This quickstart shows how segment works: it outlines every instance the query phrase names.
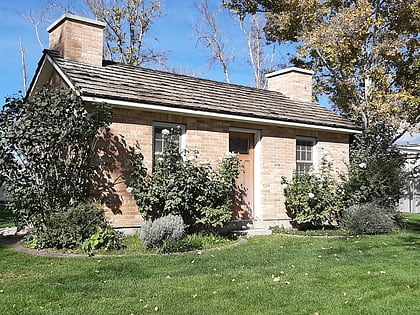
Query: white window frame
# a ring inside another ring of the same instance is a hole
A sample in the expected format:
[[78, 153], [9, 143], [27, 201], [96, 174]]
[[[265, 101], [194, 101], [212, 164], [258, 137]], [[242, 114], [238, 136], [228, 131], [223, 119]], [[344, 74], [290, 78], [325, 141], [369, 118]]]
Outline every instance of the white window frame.
[[309, 160], [298, 160], [296, 156], [296, 173], [298, 174], [302, 174], [305, 172], [303, 171], [298, 169], [298, 164], [303, 165], [307, 165], [309, 169], [310, 168], [314, 168], [315, 166], [315, 147], [317, 142], [316, 138], [312, 137], [306, 137], [298, 136], [296, 138], [295, 155], [297, 155], [298, 146], [298, 142], [300, 141], [304, 141], [312, 143], [311, 148], [311, 159], [309, 163]]
[[[186, 129], [185, 125], [176, 123], [162, 122], [153, 122], [152, 127], [153, 127], [152, 132], [152, 137], [153, 161], [156, 157], [156, 156], [162, 154], [158, 152], [156, 152], [155, 143], [156, 128], [162, 128], [169, 129], [170, 131], [171, 128], [175, 129], [179, 127], [181, 131], [179, 142], [179, 148], [180, 152], [184, 150], [186, 146]], [[164, 146], [164, 142], [162, 142], [162, 151]]]

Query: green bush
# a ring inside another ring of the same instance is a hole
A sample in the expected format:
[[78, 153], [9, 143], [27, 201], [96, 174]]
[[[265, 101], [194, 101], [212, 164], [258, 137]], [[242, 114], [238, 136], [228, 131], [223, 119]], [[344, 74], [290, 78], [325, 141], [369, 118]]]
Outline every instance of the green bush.
[[74, 249], [81, 245], [85, 240], [89, 238], [97, 231], [97, 227], [105, 228], [107, 225], [103, 209], [92, 203], [83, 203], [75, 207], [70, 208], [66, 211], [54, 213], [45, 221], [38, 218], [32, 218], [33, 225], [29, 233], [26, 237], [26, 240], [32, 247], [40, 249], [45, 248], [70, 249]]
[[179, 240], [183, 238], [185, 234], [185, 225], [183, 220], [181, 216], [169, 214], [169, 215], [159, 218], [153, 221], [151, 220], [146, 221], [142, 226], [140, 232], [140, 239], [146, 248], [154, 248], [158, 247], [163, 244], [163, 242], [170, 240]]
[[33, 225], [31, 218], [42, 221], [41, 225], [46, 224], [51, 215], [55, 212], [67, 209], [87, 200], [91, 187], [101, 182], [104, 178], [101, 168], [91, 164], [99, 134], [98, 131], [106, 129], [111, 121], [111, 109], [108, 105], [100, 104], [94, 106], [91, 111], [87, 111], [82, 100], [74, 91], [54, 88], [46, 87], [41, 89], [31, 98], [7, 98], [6, 103], [0, 111], [0, 180], [6, 189], [8, 202], [7, 206], [14, 214], [19, 227]]
[[282, 178], [282, 182], [286, 199], [285, 205], [288, 216], [292, 219], [291, 222], [293, 226], [302, 229], [318, 228], [322, 226], [326, 223], [331, 224], [338, 216], [341, 209], [341, 196], [337, 191], [338, 186], [331, 174], [331, 164], [324, 159], [323, 160], [320, 174], [313, 174], [308, 172], [303, 174], [294, 174], [292, 179], [289, 183], [285, 177]]
[[96, 226], [96, 232], [83, 242], [82, 249], [89, 254], [93, 254], [93, 251], [98, 249], [111, 250], [119, 249], [123, 248], [123, 234], [109, 227], [104, 227]]
[[344, 209], [340, 223], [341, 228], [356, 234], [378, 234], [389, 233], [397, 225], [393, 218], [396, 213], [389, 208], [386, 208], [375, 203], [367, 203], [365, 204], [354, 205]]
[[180, 152], [176, 140], [179, 134], [175, 129], [165, 136], [163, 154], [155, 161], [152, 174], [148, 174], [143, 162], [143, 155], [137, 154], [140, 148], [132, 149], [132, 164], [131, 177], [127, 182], [139, 207], [142, 216], [146, 219], [155, 219], [169, 214], [180, 215], [188, 226], [189, 232], [212, 230], [222, 226], [232, 218], [231, 208], [235, 179], [238, 175], [240, 163], [236, 157], [231, 156], [219, 159], [217, 170], [206, 164], [196, 163], [197, 151], [191, 156], [189, 152]]
[[391, 128], [383, 122], [372, 126], [362, 134], [356, 136], [350, 148], [350, 159], [349, 172], [343, 178], [342, 190], [344, 193], [343, 199], [345, 207], [361, 204], [373, 202], [386, 208], [396, 207], [406, 188], [408, 176], [405, 170], [405, 156], [394, 146], [394, 136], [396, 131]]

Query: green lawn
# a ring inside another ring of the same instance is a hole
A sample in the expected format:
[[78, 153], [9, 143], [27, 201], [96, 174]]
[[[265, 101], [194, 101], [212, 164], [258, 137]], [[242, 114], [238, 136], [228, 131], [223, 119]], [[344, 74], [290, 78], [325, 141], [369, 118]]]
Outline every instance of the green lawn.
[[409, 215], [410, 221], [407, 231], [391, 235], [334, 239], [324, 239], [288, 237], [277, 235], [251, 238], [247, 244], [232, 249], [194, 254], [163, 256], [144, 256], [112, 258], [53, 258], [37, 257], [17, 252], [9, 246], [0, 245], [0, 314], [147, 314], [151, 313], [174, 314], [381, 314], [420, 314], [420, 215]]
[[5, 206], [2, 204], [0, 204], [0, 228], [7, 227], [11, 227], [15, 225], [13, 219], [12, 213], [8, 211], [5, 210]]

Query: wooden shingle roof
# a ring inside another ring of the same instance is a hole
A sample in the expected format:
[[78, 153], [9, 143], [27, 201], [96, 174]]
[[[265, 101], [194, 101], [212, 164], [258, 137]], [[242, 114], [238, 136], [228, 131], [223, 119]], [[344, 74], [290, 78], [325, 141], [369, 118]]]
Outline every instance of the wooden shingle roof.
[[45, 54], [49, 56], [75, 88], [79, 89], [82, 96], [87, 96], [111, 100], [158, 105], [170, 108], [178, 108], [234, 115], [240, 117], [250, 117], [276, 121], [300, 123], [311, 125], [353, 130], [360, 129], [354, 123], [316, 103], [295, 101], [278, 92], [219, 82], [182, 75], [105, 61], [102, 67], [99, 67], [62, 58], [56, 51], [45, 50]]

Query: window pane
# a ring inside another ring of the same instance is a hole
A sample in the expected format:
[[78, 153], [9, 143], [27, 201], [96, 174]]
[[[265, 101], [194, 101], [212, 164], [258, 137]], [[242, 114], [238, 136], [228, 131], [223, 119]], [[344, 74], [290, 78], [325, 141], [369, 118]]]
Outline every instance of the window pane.
[[248, 138], [232, 137], [232, 135], [229, 139], [229, 152], [232, 152], [242, 154], [249, 154], [249, 150], [250, 148], [249, 143], [249, 139]]
[[[159, 155], [163, 153], [163, 150], [165, 146], [165, 139], [168, 135], [163, 135], [162, 132], [164, 129], [169, 130], [172, 134], [177, 127], [177, 125], [169, 125], [165, 124], [161, 126], [154, 126], [153, 131], [153, 137], [154, 155]], [[175, 143], [180, 151], [181, 137], [184, 132], [184, 128], [182, 126], [180, 130], [179, 130], [181, 134], [175, 139]]]
[[301, 139], [297, 139], [296, 142], [296, 170], [297, 174], [303, 174], [306, 172], [308, 172], [313, 165], [313, 151], [314, 141]]

